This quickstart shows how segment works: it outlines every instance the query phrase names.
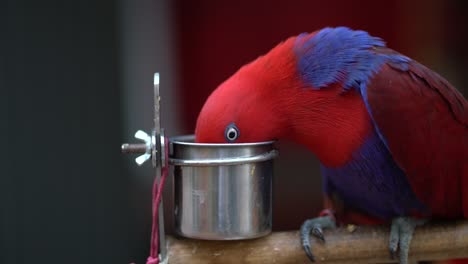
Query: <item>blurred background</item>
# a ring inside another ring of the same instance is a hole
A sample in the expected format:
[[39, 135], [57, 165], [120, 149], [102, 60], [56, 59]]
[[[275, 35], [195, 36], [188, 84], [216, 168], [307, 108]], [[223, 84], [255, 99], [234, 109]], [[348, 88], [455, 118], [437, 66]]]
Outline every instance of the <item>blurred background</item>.
[[[1, 152], [0, 191], [0, 263], [144, 263], [148, 253], [151, 222], [151, 188], [153, 172], [150, 163], [138, 168], [131, 157], [120, 154], [120, 143], [134, 141], [133, 134], [138, 129], [149, 131], [152, 125], [152, 75], [157, 71], [161, 72], [162, 124], [169, 136], [193, 133], [196, 118], [205, 99], [216, 86], [244, 64], [263, 54], [285, 38], [303, 32], [311, 32], [322, 27], [343, 25], [367, 31], [386, 40], [389, 46], [423, 63], [443, 75], [467, 97], [468, 91], [468, 65], [467, 2], [462, 0], [450, 1], [443, 0], [347, 1], [330, 0], [326, 1], [261, 1], [119, 0], [43, 1], [4, 0], [0, 8], [0, 67], [0, 104], [2, 144], [8, 147]], [[321, 208], [321, 182], [318, 164], [313, 155], [289, 142], [278, 143], [281, 155], [275, 165], [274, 196], [274, 230], [298, 229], [304, 219], [315, 216]], [[171, 180], [165, 191], [166, 220], [169, 233], [172, 229]]]

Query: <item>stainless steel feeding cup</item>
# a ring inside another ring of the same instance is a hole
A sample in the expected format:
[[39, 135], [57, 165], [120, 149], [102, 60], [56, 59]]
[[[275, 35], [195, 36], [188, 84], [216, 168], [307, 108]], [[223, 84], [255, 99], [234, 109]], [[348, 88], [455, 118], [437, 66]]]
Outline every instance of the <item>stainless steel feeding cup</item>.
[[234, 144], [195, 144], [193, 135], [170, 138], [171, 151], [170, 158], [170, 164], [174, 166], [175, 200], [175, 210], [176, 230], [180, 235], [192, 238], [214, 240], [225, 240], [246, 239], [260, 237], [270, 233], [272, 225], [272, 188], [273, 160], [279, 153], [274, 149], [273, 142], [246, 143]]

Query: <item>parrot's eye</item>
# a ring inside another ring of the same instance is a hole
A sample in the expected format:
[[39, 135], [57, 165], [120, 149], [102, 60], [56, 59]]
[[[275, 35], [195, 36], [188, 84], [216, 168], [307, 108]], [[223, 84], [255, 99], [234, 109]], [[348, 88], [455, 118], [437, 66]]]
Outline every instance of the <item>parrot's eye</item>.
[[230, 143], [231, 143], [238, 139], [238, 138], [240, 134], [239, 130], [235, 124], [233, 122], [226, 127], [225, 134], [225, 139]]

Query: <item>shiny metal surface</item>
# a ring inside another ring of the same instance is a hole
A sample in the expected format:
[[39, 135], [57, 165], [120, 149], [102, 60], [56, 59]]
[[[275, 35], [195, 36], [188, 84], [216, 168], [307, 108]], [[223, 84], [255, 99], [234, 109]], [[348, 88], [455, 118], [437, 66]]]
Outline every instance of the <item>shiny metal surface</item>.
[[270, 160], [275, 158], [278, 154], [278, 150], [271, 150], [271, 151], [254, 156], [226, 158], [226, 157], [218, 159], [193, 159], [195, 160], [178, 159], [172, 158], [169, 160], [171, 165], [182, 166], [205, 166], [236, 165], [240, 165], [250, 163], [260, 162]]
[[[159, 90], [160, 82], [160, 76], [158, 72], [156, 72], [153, 79], [154, 99], [154, 129], [152, 133], [151, 140], [152, 143], [151, 156], [153, 167], [156, 167], [155, 174], [155, 179], [159, 185], [161, 183], [162, 169], [166, 164], [162, 163], [162, 158], [165, 154], [165, 150], [161, 147], [165, 146], [161, 144], [161, 140], [164, 141], [164, 130], [161, 126], [160, 121], [160, 94]], [[159, 237], [154, 238], [159, 240], [159, 259], [166, 260], [167, 252], [167, 247], [165, 238], [164, 217], [164, 213], [163, 200], [161, 197], [160, 203], [158, 209], [158, 219], [157, 223], [158, 225]]]
[[263, 236], [271, 233], [272, 215], [272, 189], [273, 159], [277, 154], [272, 142], [251, 143], [243, 144], [193, 144], [193, 137], [184, 137], [182, 138], [170, 138], [170, 144], [172, 149], [170, 163], [174, 164], [175, 200], [176, 231], [182, 236], [200, 239], [221, 240], [246, 239]]

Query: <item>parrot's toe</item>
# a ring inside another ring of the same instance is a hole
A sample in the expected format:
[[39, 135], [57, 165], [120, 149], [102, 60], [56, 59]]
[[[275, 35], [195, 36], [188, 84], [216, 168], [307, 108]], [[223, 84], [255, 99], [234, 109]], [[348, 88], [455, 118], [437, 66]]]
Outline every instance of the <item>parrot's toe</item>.
[[315, 262], [315, 258], [312, 253], [310, 246], [310, 244], [306, 245], [303, 244], [304, 251], [305, 251], [308, 258], [313, 262]]
[[314, 226], [311, 231], [312, 234], [323, 242], [325, 242], [325, 240], [322, 229], [320, 226]]
[[335, 222], [333, 218], [329, 216], [322, 216], [324, 217], [319, 217], [307, 220], [302, 224], [300, 232], [301, 239], [301, 243], [308, 258], [313, 262], [315, 262], [315, 258], [314, 258], [310, 244], [310, 239], [309, 235], [311, 234], [319, 239], [324, 243], [325, 239], [322, 230], [327, 228], [332, 229], [336, 228]]
[[389, 249], [390, 255], [392, 259], [396, 258], [399, 254], [400, 264], [408, 264], [408, 256], [410, 243], [412, 239], [413, 234], [416, 227], [424, 224], [428, 220], [424, 219], [419, 219], [408, 217], [397, 217], [392, 220], [389, 242]]

